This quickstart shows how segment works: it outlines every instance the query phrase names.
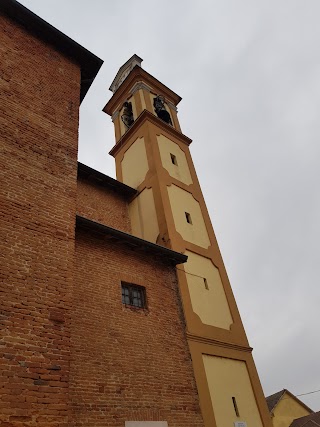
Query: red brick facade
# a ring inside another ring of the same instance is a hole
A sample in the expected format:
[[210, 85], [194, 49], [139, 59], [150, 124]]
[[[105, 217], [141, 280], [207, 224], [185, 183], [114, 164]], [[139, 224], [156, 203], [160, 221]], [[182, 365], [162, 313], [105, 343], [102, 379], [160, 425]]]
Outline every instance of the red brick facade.
[[78, 177], [77, 196], [77, 213], [85, 217], [100, 223], [106, 224], [111, 227], [130, 233], [131, 229], [128, 211], [128, 205], [125, 196], [116, 191], [109, 188], [106, 191], [106, 188], [92, 181]]
[[[81, 228], [75, 229], [76, 214], [130, 234], [127, 200], [123, 192], [100, 186], [85, 178], [77, 179], [78, 112], [79, 108], [81, 68], [76, 62], [0, 14], [0, 89], [1, 93], [0, 114], [0, 227], [1, 231], [0, 248], [0, 324], [1, 328], [0, 427], [124, 426], [125, 420], [167, 420], [170, 427], [199, 427], [203, 425], [187, 342], [174, 266], [154, 254], [131, 249], [125, 244]], [[148, 306], [143, 310], [131, 309], [122, 305], [120, 280], [133, 282], [146, 288]]]
[[[142, 254], [118, 243], [111, 243], [107, 239], [79, 229], [76, 239], [76, 277], [73, 298], [72, 323], [71, 394], [74, 426], [124, 426], [126, 420], [167, 420], [169, 425], [177, 427], [194, 426], [203, 426], [202, 422], [190, 356], [184, 333], [184, 322], [179, 299], [175, 268], [160, 261], [153, 256]], [[147, 298], [147, 310], [129, 308], [121, 303], [121, 280], [145, 286]]]
[[0, 145], [1, 149], [0, 166], [1, 184], [0, 188], [1, 318], [1, 387], [0, 414], [1, 426], [41, 425], [67, 425], [67, 418], [70, 348], [70, 315], [74, 262], [74, 226], [75, 222], [79, 95], [80, 91], [80, 68], [62, 55], [4, 17], [0, 16], [1, 35], [0, 39], [1, 61]]

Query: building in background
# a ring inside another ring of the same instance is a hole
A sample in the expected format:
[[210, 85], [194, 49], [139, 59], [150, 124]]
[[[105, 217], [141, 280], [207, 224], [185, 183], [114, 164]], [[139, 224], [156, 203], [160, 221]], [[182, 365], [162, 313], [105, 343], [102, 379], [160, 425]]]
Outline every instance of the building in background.
[[290, 427], [320, 427], [320, 411], [308, 415], [297, 419], [296, 419], [291, 423]]
[[284, 389], [272, 395], [271, 395], [266, 398], [268, 406], [272, 420], [273, 427], [287, 427], [291, 426], [298, 427], [302, 427], [303, 423], [298, 420], [301, 420], [309, 421], [309, 416], [315, 413], [306, 405], [289, 391]]
[[141, 58], [135, 55], [121, 67], [111, 86], [113, 96], [103, 110], [111, 116], [115, 126], [116, 144], [110, 152], [116, 159], [117, 181], [77, 162], [79, 106], [101, 65], [102, 61], [13, 0], [5, 0], [0, 3], [1, 53], [0, 78], [1, 100], [0, 108], [1, 180], [0, 194], [1, 248], [1, 292], [2, 358], [0, 425], [4, 427], [33, 426], [71, 426], [182, 427], [190, 426], [247, 427], [271, 426], [270, 417], [245, 333], [214, 234], [189, 151], [190, 140], [180, 129], [176, 106], [182, 98], [141, 68]]

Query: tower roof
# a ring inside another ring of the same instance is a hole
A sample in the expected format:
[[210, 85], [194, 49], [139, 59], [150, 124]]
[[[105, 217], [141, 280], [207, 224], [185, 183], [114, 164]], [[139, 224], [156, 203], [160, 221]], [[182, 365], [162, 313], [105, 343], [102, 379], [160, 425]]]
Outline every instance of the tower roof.
[[135, 54], [133, 56], [120, 67], [109, 89], [111, 91], [114, 93], [129, 74], [132, 69], [136, 66], [142, 67], [141, 66], [141, 62], [144, 60]]
[[106, 113], [112, 115], [118, 106], [128, 95], [133, 88], [134, 84], [143, 82], [144, 84], [157, 93], [161, 93], [169, 101], [175, 106], [180, 102], [182, 98], [158, 80], [146, 71], [139, 64], [143, 60], [136, 55], [133, 55], [119, 70], [110, 87], [111, 92], [114, 88], [114, 94], [102, 110]]

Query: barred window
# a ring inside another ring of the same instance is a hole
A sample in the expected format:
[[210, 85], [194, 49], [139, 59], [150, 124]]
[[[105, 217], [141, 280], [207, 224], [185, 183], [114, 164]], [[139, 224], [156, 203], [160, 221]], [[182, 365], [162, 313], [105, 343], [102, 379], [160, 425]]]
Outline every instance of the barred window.
[[144, 287], [129, 283], [123, 282], [121, 282], [122, 294], [122, 302], [123, 304], [132, 306], [138, 308], [146, 308], [146, 300], [145, 289]]

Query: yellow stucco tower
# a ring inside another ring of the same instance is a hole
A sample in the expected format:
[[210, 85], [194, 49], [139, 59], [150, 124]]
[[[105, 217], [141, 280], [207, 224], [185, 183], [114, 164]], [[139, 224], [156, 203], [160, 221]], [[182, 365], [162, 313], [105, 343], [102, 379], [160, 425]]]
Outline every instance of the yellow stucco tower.
[[218, 246], [193, 164], [189, 149], [191, 140], [181, 132], [176, 106], [182, 98], [141, 68], [142, 59], [135, 55], [119, 69], [110, 89], [114, 94], [103, 110], [112, 117], [115, 128], [116, 144], [109, 153], [115, 157], [117, 179], [139, 191], [129, 207], [133, 235], [186, 254], [188, 258], [187, 263], [176, 267], [186, 326], [186, 333], [190, 349], [205, 427], [271, 427], [271, 421], [251, 352]]

